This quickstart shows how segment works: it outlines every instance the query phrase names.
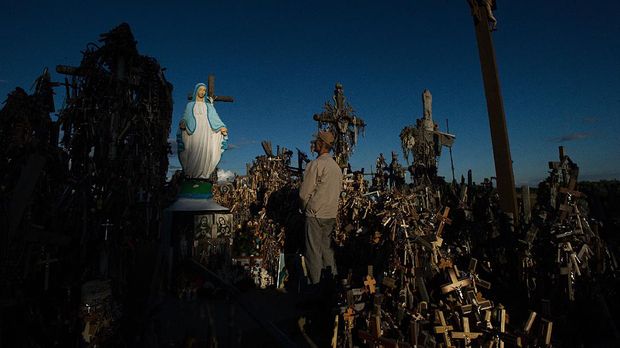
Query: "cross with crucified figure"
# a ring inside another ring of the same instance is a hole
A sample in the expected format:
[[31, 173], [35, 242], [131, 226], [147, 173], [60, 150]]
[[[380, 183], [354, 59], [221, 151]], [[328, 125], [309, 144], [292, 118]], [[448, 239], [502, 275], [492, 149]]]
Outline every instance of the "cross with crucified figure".
[[357, 142], [357, 138], [360, 130], [363, 130], [366, 125], [362, 118], [357, 117], [353, 109], [346, 100], [343, 90], [343, 86], [339, 83], [337, 83], [332, 97], [333, 103], [326, 102], [322, 113], [313, 115], [313, 119], [318, 122], [319, 130], [330, 130], [336, 137], [333, 149], [335, 159], [341, 168], [347, 167], [350, 154], [352, 153], [353, 149]]

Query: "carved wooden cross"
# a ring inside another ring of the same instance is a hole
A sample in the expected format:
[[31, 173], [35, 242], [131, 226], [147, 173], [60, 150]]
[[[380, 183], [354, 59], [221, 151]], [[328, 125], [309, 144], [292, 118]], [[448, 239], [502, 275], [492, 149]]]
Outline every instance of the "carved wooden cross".
[[491, 287], [491, 283], [487, 281], [481, 279], [478, 275], [476, 271], [478, 261], [475, 257], [470, 259], [469, 268], [469, 272], [471, 276], [473, 283], [474, 288], [477, 290], [477, 286], [479, 286], [485, 289], [489, 290]]
[[437, 232], [437, 236], [440, 237], [443, 231], [443, 229], [445, 225], [446, 224], [450, 225], [452, 221], [448, 217], [448, 216], [450, 209], [449, 207], [445, 207], [445, 208], [442, 214], [437, 214], [436, 216], [440, 223]]
[[439, 321], [440, 325], [434, 327], [434, 332], [437, 334], [442, 334], [446, 347], [453, 347], [450, 339], [450, 335], [449, 332], [453, 330], [453, 326], [449, 325], [447, 325], [443, 312], [441, 310], [437, 310], [436, 313], [436, 318]]
[[318, 122], [328, 123], [333, 125], [334, 129], [342, 133], [346, 132], [346, 126], [344, 131], [339, 123], [347, 126], [350, 124], [359, 127], [363, 127], [367, 124], [360, 118], [354, 117], [342, 112], [345, 106], [345, 98], [343, 93], [341, 84], [336, 84], [336, 90], [335, 88], [333, 99], [335, 103], [334, 107], [337, 111], [333, 114], [329, 114], [326, 112], [319, 114], [315, 114], [313, 117], [314, 120]]
[[374, 294], [376, 290], [375, 286], [376, 282], [373, 276], [373, 267], [372, 265], [368, 265], [367, 270], [367, 274], [365, 282], [364, 280], [364, 285], [368, 288], [370, 293]]
[[235, 99], [231, 96], [216, 96], [215, 93], [215, 76], [211, 74], [208, 77], [207, 90], [207, 94], [215, 103], [215, 101], [228, 102], [233, 102], [234, 100]]
[[450, 336], [454, 339], [460, 339], [464, 340], [465, 346], [466, 347], [470, 347], [471, 345], [471, 340], [475, 339], [483, 334], [480, 332], [470, 332], [469, 321], [468, 317], [463, 317], [462, 319], [463, 331], [461, 332], [452, 331]]
[[376, 282], [372, 275], [367, 275], [366, 278], [365, 282], [364, 280], [364, 285], [368, 288], [370, 293], [373, 294], [374, 294], [376, 290], [375, 286]]
[[[208, 74], [207, 89], [207, 96], [212, 99], [215, 104], [216, 101], [227, 102], [233, 102], [234, 98], [231, 96], [219, 96], [215, 95], [215, 76], [211, 74], [209, 76]], [[188, 96], [188, 100], [193, 100], [193, 93], [189, 93]]]
[[457, 279], [457, 270], [456, 266], [451, 269], [448, 269], [448, 273], [451, 281], [452, 282], [441, 286], [441, 290], [443, 294], [446, 294], [460, 289], [471, 285], [471, 281], [469, 278]]
[[343, 316], [346, 324], [349, 329], [353, 328], [354, 324], [355, 312], [352, 307], [348, 307]]
[[[506, 312], [505, 308], [501, 305], [499, 305], [498, 315], [499, 323], [499, 331], [501, 335], [505, 332], [506, 316]], [[504, 342], [500, 337], [499, 344], [499, 348], [504, 348]]]

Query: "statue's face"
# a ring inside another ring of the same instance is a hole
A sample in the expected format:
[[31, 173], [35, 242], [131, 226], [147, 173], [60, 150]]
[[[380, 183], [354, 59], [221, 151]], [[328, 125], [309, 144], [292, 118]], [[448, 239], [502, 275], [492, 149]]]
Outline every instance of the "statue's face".
[[204, 86], [200, 86], [198, 89], [197, 93], [197, 97], [202, 99], [203, 98], [205, 97], [206, 93], [206, 87]]

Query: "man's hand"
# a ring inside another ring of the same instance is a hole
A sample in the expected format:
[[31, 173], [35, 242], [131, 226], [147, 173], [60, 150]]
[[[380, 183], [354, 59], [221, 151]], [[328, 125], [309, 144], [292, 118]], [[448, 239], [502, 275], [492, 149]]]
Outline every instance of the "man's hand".
[[222, 134], [222, 135], [226, 136], [228, 135], [228, 131], [227, 128], [224, 127], [220, 129], [220, 130]]
[[181, 120], [179, 124], [179, 128], [182, 130], [186, 130], [186, 122], [183, 120]]

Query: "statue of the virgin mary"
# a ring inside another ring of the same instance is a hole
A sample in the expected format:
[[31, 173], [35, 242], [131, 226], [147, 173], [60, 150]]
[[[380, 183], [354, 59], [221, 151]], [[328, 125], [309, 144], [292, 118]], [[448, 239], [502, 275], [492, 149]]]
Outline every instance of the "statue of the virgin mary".
[[192, 99], [186, 106], [177, 134], [178, 155], [186, 178], [208, 179], [218, 164], [222, 154], [227, 149], [228, 131], [226, 126], [221, 120], [213, 104], [213, 100], [206, 95], [207, 86], [203, 83], [198, 83], [195, 87]]

